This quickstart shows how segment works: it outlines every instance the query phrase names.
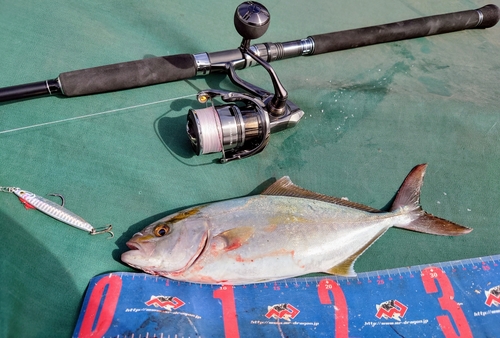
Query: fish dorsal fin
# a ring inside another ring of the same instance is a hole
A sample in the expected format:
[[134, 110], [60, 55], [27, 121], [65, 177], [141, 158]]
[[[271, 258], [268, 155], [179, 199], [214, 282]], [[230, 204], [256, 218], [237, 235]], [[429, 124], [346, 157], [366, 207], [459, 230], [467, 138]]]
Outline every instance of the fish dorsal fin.
[[365, 251], [380, 237], [388, 230], [385, 228], [380, 231], [368, 242], [357, 251], [342, 262], [324, 272], [331, 274], [343, 276], [348, 277], [353, 277], [357, 275], [354, 269], [354, 264], [357, 258]]
[[320, 194], [300, 187], [296, 185], [292, 182], [288, 176], [284, 176], [278, 180], [266, 189], [261, 193], [262, 195], [283, 196], [304, 198], [321, 201], [343, 206], [352, 208], [373, 213], [380, 212], [380, 210], [361, 204], [353, 202], [343, 199], [326, 195]]
[[213, 238], [212, 243], [213, 249], [227, 251], [234, 250], [242, 246], [246, 242], [250, 239], [250, 237], [254, 234], [255, 230], [252, 226], [243, 226], [224, 231]]

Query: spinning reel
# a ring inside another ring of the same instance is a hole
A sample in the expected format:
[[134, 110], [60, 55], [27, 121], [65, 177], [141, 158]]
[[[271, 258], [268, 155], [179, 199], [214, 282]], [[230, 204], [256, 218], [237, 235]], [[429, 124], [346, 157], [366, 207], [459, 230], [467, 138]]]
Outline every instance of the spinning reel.
[[[205, 103], [216, 98], [222, 100], [225, 104], [199, 109], [190, 109], [187, 118], [187, 133], [193, 148], [197, 155], [222, 152], [221, 162], [226, 162], [251, 156], [263, 150], [267, 144], [271, 133], [295, 126], [304, 114], [301, 109], [288, 100], [288, 94], [271, 65], [261, 58], [259, 48], [255, 46], [250, 46], [251, 39], [259, 38], [267, 31], [270, 21], [270, 15], [267, 9], [260, 3], [250, 1], [242, 3], [238, 6], [234, 15], [234, 24], [237, 31], [243, 38], [239, 50], [241, 57], [231, 59], [235, 61], [217, 63], [217, 60], [212, 60], [205, 54], [194, 55], [199, 69], [203, 69], [204, 65], [211, 71], [218, 70], [227, 73], [231, 81], [247, 92], [234, 92], [208, 89], [199, 92], [197, 98], [200, 103]], [[260, 65], [269, 73], [274, 89], [274, 93], [269, 92], [242, 79], [237, 75], [235, 69], [241, 69], [241, 63], [246, 63], [245, 66]], [[220, 60], [228, 59], [225, 54], [233, 51], [220, 52]], [[266, 44], [258, 46], [270, 48]]]

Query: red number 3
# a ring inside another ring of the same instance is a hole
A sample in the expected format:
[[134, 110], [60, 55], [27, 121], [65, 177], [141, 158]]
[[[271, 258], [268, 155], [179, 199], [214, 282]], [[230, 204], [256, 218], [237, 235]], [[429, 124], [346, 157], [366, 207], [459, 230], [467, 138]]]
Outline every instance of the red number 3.
[[473, 337], [472, 333], [465, 316], [459, 304], [454, 299], [454, 291], [449, 279], [443, 271], [436, 267], [428, 267], [423, 270], [421, 275], [423, 284], [426, 292], [429, 294], [438, 292], [438, 284], [440, 287], [443, 295], [438, 299], [441, 309], [449, 311], [458, 331], [457, 333], [450, 319], [447, 315], [441, 315], [436, 317], [437, 320], [443, 333], [447, 338], [456, 337], [464, 338], [465, 337]]

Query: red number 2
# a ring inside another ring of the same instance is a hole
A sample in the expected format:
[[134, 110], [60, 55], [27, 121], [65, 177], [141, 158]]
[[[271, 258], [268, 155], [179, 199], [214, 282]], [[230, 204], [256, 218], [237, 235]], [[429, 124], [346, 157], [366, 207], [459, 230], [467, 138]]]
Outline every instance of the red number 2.
[[222, 286], [221, 288], [213, 291], [213, 297], [222, 301], [223, 318], [225, 337], [235, 338], [239, 338], [239, 331], [238, 327], [236, 309], [234, 295], [234, 291], [232, 286]]
[[347, 303], [343, 292], [339, 285], [335, 281], [328, 279], [324, 279], [319, 283], [318, 290], [318, 294], [321, 304], [332, 304], [329, 293], [331, 292], [333, 296], [334, 300], [335, 312], [335, 332], [334, 336], [341, 338], [348, 337], [348, 312]]
[[456, 332], [450, 319], [447, 315], [441, 315], [436, 317], [437, 320], [445, 337], [449, 338], [454, 337], [473, 337], [472, 333], [465, 316], [459, 304], [454, 299], [454, 291], [449, 279], [443, 271], [436, 267], [428, 267], [423, 270], [421, 275], [423, 284], [426, 292], [429, 294], [438, 292], [437, 284], [439, 285], [443, 295], [438, 299], [441, 309], [449, 311], [459, 333]]
[[[86, 308], [79, 333], [79, 337], [103, 337], [111, 325], [119, 298], [122, 285], [122, 281], [120, 277], [115, 275], [114, 275], [100, 279], [93, 288], [89, 301]], [[107, 287], [106, 295], [104, 296], [104, 291]], [[102, 300], [103, 296], [105, 297], [103, 301]], [[99, 311], [99, 317], [97, 318], [98, 313]]]

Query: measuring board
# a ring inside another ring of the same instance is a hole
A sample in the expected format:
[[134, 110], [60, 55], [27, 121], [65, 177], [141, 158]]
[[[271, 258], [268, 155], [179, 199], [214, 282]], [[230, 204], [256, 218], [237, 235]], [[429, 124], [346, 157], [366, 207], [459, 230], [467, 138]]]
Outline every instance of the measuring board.
[[481, 258], [363, 273], [354, 278], [330, 276], [304, 277], [259, 284], [235, 286], [206, 285], [180, 282], [141, 273], [114, 273], [97, 276], [90, 281], [73, 337], [161, 337], [165, 338], [210, 337], [421, 337], [500, 337], [500, 255]]

